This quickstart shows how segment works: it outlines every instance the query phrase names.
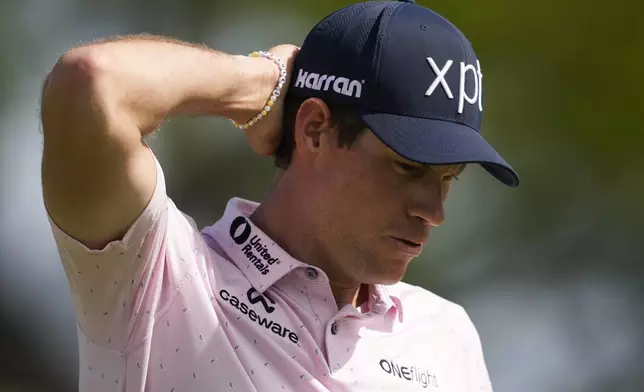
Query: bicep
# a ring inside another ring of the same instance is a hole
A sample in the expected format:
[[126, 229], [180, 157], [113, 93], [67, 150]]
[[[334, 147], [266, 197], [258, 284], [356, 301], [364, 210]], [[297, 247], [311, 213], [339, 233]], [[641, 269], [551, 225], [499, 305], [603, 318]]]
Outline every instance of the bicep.
[[[67, 233], [85, 244], [98, 248], [122, 236], [141, 213], [152, 197], [156, 183], [155, 159], [142, 140], [141, 133], [118, 107], [115, 100], [110, 98], [109, 82], [95, 77], [88, 71], [64, 69], [53, 76], [48, 77], [43, 95], [42, 114], [44, 145], [42, 164], [43, 196], [46, 208], [52, 220]], [[77, 69], [84, 65], [74, 64]]]

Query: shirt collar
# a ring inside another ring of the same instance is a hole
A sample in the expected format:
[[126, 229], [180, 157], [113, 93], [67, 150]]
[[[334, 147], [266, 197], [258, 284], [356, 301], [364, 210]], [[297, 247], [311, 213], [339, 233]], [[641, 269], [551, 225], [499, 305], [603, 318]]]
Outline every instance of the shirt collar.
[[[202, 232], [206, 237], [216, 241], [258, 292], [262, 293], [291, 271], [297, 268], [310, 266], [292, 257], [254, 224], [249, 217], [260, 204], [239, 198], [233, 198], [228, 203], [222, 218], [213, 225], [203, 229]], [[390, 295], [386, 285], [370, 285], [368, 305], [370, 310], [383, 315], [393, 307], [398, 311], [399, 318], [402, 318], [402, 309], [401, 302], [397, 297]]]
[[228, 203], [222, 218], [213, 225], [203, 229], [202, 233], [216, 241], [245, 276], [257, 291], [261, 293], [296, 267], [301, 267], [307, 265], [290, 256], [287, 252], [274, 242], [248, 218], [260, 204], [239, 198], [233, 198]]
[[369, 293], [368, 304], [369, 310], [378, 314], [384, 314], [388, 312], [393, 308], [396, 310], [400, 323], [403, 321], [403, 310], [402, 303], [398, 297], [390, 294], [387, 286], [379, 284], [369, 285]]

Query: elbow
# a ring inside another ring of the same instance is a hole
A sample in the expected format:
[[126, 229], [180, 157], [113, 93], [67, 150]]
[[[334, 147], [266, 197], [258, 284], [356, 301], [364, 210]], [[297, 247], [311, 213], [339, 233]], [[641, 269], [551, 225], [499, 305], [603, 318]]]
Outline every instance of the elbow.
[[70, 50], [60, 57], [47, 77], [44, 88], [43, 98], [53, 95], [56, 100], [78, 95], [93, 90], [96, 85], [96, 81], [103, 72], [104, 69], [102, 56], [98, 51], [89, 47], [81, 47]]
[[101, 82], [105, 73], [104, 56], [95, 49], [88, 47], [80, 47], [69, 51], [60, 57], [52, 69], [46, 77], [42, 91], [41, 104], [41, 117], [44, 133], [49, 129], [56, 129], [67, 125], [75, 119], [83, 117], [100, 108], [103, 105], [98, 105], [102, 100], [98, 99], [102, 94], [100, 90]]
[[66, 74], [68, 73], [77, 77], [89, 77], [96, 76], [97, 72], [101, 69], [101, 56], [100, 51], [95, 48], [85, 46], [72, 49], [60, 57], [52, 72], [58, 71], [62, 74]]

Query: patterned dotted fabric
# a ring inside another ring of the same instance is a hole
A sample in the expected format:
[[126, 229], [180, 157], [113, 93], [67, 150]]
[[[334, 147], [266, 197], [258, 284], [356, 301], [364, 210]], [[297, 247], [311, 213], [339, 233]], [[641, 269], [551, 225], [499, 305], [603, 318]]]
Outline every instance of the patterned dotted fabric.
[[178, 392], [213, 391], [413, 391], [417, 390], [464, 391], [492, 391], [476, 330], [462, 308], [421, 288], [402, 283], [389, 286], [372, 285], [368, 302], [358, 310], [350, 305], [337, 309], [325, 272], [291, 257], [246, 218], [258, 204], [235, 198], [229, 202], [223, 217], [214, 225], [199, 231], [191, 218], [181, 212], [166, 195], [163, 173], [157, 161], [157, 187], [150, 203], [121, 241], [112, 242], [101, 250], [90, 250], [66, 234], [49, 219], [70, 286], [78, 321], [80, 365], [79, 391], [84, 392], [122, 391]]

